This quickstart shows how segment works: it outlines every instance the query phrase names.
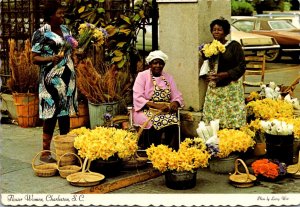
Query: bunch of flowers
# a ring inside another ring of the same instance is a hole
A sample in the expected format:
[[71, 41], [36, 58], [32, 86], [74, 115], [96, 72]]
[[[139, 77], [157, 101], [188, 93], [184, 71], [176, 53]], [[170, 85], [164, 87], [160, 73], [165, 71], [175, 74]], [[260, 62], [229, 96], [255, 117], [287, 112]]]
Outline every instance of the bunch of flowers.
[[266, 98], [261, 100], [252, 101], [247, 104], [247, 110], [249, 115], [254, 115], [256, 119], [257, 118], [265, 120], [268, 120], [272, 118], [287, 117], [292, 117], [293, 115], [293, 108], [292, 104], [282, 100], [275, 100], [268, 98]]
[[200, 167], [207, 167], [208, 163], [208, 159], [210, 158], [210, 155], [206, 149], [203, 139], [199, 138], [189, 139], [191, 138], [187, 138], [181, 143], [178, 151], [173, 150], [165, 145], [161, 145], [155, 146], [152, 144], [146, 151], [148, 158], [152, 163], [153, 167], [157, 169], [162, 172], [164, 172], [168, 170], [180, 172], [185, 171], [189, 171], [193, 172], [195, 170]]
[[79, 25], [78, 32], [79, 35], [78, 40], [79, 40], [78, 43], [79, 48], [84, 51], [85, 49], [91, 45], [94, 45], [99, 46], [103, 45], [108, 35], [105, 29], [96, 27], [95, 25], [88, 23], [84, 23]]
[[219, 141], [218, 145], [219, 149], [219, 151], [216, 155], [216, 157], [220, 158], [224, 158], [229, 156], [231, 153], [236, 152], [246, 152], [249, 148], [254, 146], [255, 142], [250, 135], [245, 132], [240, 130], [228, 129], [222, 129], [217, 132], [217, 134]]
[[276, 160], [273, 161], [268, 159], [261, 159], [253, 162], [251, 166], [256, 176], [260, 175], [265, 177], [267, 178], [274, 179], [278, 177], [278, 176], [282, 176], [286, 174], [286, 165]]
[[71, 35], [65, 35], [64, 38], [64, 43], [59, 53], [57, 54], [63, 57], [66, 51], [69, 51], [70, 49], [74, 49], [78, 47], [78, 41]]
[[288, 124], [284, 121], [282, 121], [275, 119], [271, 119], [273, 120], [265, 121], [263, 120], [259, 123], [261, 123], [262, 128], [266, 133], [274, 135], [291, 135], [293, 132], [293, 124]]
[[286, 122], [288, 124], [292, 124], [293, 126], [294, 138], [299, 139], [300, 139], [300, 117], [294, 118], [289, 118], [281, 117], [283, 118], [278, 118], [278, 120]]
[[111, 127], [110, 128], [102, 127], [97, 127], [92, 130], [81, 130], [83, 132], [75, 138], [74, 145], [75, 148], [78, 149], [78, 154], [83, 158], [87, 158], [90, 160], [101, 159], [106, 160], [111, 157], [115, 155], [122, 159], [127, 158], [131, 156], [135, 153], [138, 148], [137, 142], [138, 138], [137, 134], [124, 130]]
[[217, 40], [213, 40], [212, 42], [204, 45], [202, 49], [201, 49], [205, 56], [206, 57], [208, 58], [214, 55], [218, 55], [220, 53], [224, 53], [226, 49], [224, 45], [220, 42]]

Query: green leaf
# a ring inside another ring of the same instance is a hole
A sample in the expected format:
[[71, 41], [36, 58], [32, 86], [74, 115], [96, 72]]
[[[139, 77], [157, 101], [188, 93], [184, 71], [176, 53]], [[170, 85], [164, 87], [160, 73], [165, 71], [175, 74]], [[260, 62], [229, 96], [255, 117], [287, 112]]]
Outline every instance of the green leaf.
[[121, 61], [117, 64], [118, 68], [122, 68], [124, 65], [126, 61], [124, 58], [122, 61]]
[[105, 9], [103, 8], [97, 8], [97, 10], [98, 14], [105, 13]]
[[82, 6], [78, 11], [79, 14], [83, 12], [85, 10], [85, 6]]
[[144, 11], [142, 9], [139, 13], [139, 14], [141, 18], [145, 18]]
[[99, 3], [101, 3], [105, 2], [105, 0], [98, 0]]
[[133, 17], [133, 21], [137, 22], [138, 21], [142, 18], [139, 16], [141, 15], [137, 14]]
[[129, 29], [120, 29], [119, 32], [122, 33], [123, 33], [127, 36], [129, 33], [130, 35], [131, 30]]
[[123, 52], [119, 50], [115, 50], [114, 53], [116, 56], [122, 56], [123, 54]]
[[112, 60], [114, 62], [118, 62], [122, 60], [124, 58], [121, 56], [115, 56], [117, 57], [113, 57]]
[[128, 17], [124, 15], [120, 15], [121, 20], [122, 19], [129, 24], [131, 24], [129, 17]]
[[120, 42], [116, 45], [119, 47], [123, 47], [126, 43], [127, 42]]

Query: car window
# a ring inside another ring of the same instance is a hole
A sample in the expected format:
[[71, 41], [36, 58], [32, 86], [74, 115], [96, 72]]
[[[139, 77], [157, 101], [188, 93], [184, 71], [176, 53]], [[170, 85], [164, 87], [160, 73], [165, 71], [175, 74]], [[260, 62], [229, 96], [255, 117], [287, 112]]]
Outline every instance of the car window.
[[286, 21], [269, 21], [269, 24], [273, 31], [274, 30], [280, 30], [285, 29], [283, 30], [290, 29], [295, 29], [295, 28], [290, 22]]
[[253, 21], [249, 21], [245, 20], [247, 21], [237, 21], [233, 23], [233, 27], [234, 25], [238, 30], [246, 32], [251, 32], [253, 30], [254, 26], [254, 22]]

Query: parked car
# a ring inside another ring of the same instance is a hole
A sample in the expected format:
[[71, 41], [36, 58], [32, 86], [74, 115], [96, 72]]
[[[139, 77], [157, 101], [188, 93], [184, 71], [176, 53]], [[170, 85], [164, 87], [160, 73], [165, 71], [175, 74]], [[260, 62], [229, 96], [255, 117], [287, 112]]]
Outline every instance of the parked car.
[[259, 18], [263, 18], [280, 19], [284, 19], [290, 21], [293, 25], [299, 29], [300, 29], [300, 12], [269, 12], [270, 13], [263, 14], [259, 14], [255, 15], [255, 17]]
[[298, 29], [287, 20], [282, 19], [260, 18], [243, 18], [245, 19], [240, 19], [232, 21], [232, 26], [236, 28], [237, 30], [246, 32], [268, 36], [273, 37], [277, 41], [280, 46], [279, 55], [275, 58], [279, 60], [282, 55], [286, 55], [290, 56], [295, 60], [299, 61], [300, 43], [300, 29]]
[[[267, 36], [260, 35], [256, 34], [247, 33], [245, 32], [239, 31], [233, 27], [231, 29], [231, 39], [235, 40], [241, 43], [242, 46], [246, 54], [247, 53], [255, 54], [263, 51], [266, 55], [266, 59], [269, 61], [275, 60], [278, 54], [279, 54], [279, 50], [280, 46], [279, 45], [274, 38]], [[151, 25], [145, 25], [145, 36], [144, 40], [145, 40], [144, 48], [146, 52], [150, 52], [152, 49], [152, 29]], [[137, 40], [136, 47], [139, 51], [143, 51], [143, 32], [144, 31], [140, 30], [137, 36]]]

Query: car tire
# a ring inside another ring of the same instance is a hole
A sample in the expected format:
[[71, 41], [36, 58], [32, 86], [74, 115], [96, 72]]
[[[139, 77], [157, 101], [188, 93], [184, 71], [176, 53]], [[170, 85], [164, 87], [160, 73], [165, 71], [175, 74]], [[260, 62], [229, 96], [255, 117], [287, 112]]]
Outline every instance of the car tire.
[[277, 61], [281, 59], [281, 53], [279, 49], [273, 49], [275, 50], [270, 50], [266, 51], [265, 55], [267, 63], [268, 62], [273, 62]]
[[290, 58], [292, 58], [294, 62], [299, 63], [300, 61], [300, 55], [298, 54], [294, 54], [290, 56], [292, 57]]

